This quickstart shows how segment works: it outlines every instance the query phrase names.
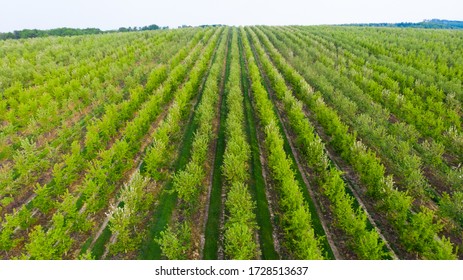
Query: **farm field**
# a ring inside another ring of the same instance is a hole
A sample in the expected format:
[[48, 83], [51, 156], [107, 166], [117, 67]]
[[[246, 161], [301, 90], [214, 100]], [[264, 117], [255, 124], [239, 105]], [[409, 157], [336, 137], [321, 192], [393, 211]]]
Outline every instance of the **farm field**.
[[387, 259], [463, 259], [463, 35], [462, 31], [339, 26], [221, 27], [212, 27], [0, 41], [0, 259]]

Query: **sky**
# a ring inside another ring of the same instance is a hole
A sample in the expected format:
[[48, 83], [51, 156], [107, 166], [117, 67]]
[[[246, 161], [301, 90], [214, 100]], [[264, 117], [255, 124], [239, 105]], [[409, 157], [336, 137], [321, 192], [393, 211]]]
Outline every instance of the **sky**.
[[48, 29], [62, 27], [84, 28], [95, 27], [104, 30], [116, 29], [120, 27], [144, 26], [154, 24], [173, 28], [182, 25], [222, 24], [231, 25], [312, 25], [325, 24], [399, 22], [419, 22], [423, 20], [436, 18], [454, 20], [463, 20], [463, 0], [380, 0], [317, 0], [193, 0], [189, 1], [185, 0], [78, 0], [2, 0], [0, 6], [0, 32], [5, 32], [24, 29]]

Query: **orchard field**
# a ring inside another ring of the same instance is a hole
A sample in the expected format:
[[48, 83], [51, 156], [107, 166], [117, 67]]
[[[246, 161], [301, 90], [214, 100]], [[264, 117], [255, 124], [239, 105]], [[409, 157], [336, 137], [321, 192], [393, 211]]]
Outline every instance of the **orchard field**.
[[0, 41], [0, 259], [463, 259], [463, 218], [463, 35], [462, 31], [335, 26], [237, 27], [215, 27]]

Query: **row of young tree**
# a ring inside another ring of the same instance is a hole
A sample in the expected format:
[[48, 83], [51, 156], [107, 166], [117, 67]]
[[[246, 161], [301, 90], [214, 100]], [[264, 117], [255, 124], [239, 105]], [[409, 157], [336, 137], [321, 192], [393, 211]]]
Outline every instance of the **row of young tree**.
[[241, 29], [241, 36], [246, 58], [251, 85], [252, 95], [255, 102], [255, 110], [265, 133], [265, 145], [268, 155], [268, 164], [275, 182], [278, 194], [279, 206], [281, 210], [281, 225], [285, 234], [285, 243], [288, 251], [294, 259], [323, 259], [324, 257], [319, 241], [315, 236], [314, 230], [312, 226], [312, 218], [307, 205], [295, 176], [291, 161], [286, 153], [284, 149], [284, 141], [278, 125], [278, 119], [273, 109], [273, 105], [263, 84], [263, 79], [255, 60], [245, 30]]
[[[72, 144], [62, 145], [60, 150], [54, 150], [53, 156], [60, 161], [53, 166], [51, 181], [43, 185], [37, 184], [34, 189], [35, 195], [29, 201], [17, 208], [10, 214], [5, 214], [2, 221], [2, 249], [8, 251], [18, 243], [18, 239], [22, 234], [22, 230], [26, 230], [34, 221], [32, 213], [37, 213], [30, 209], [37, 209], [46, 214], [52, 209], [54, 209], [56, 205], [61, 199], [65, 201], [68, 194], [65, 190], [76, 180], [86, 165], [84, 165], [86, 160], [91, 160], [93, 157], [86, 157], [84, 151], [81, 149], [79, 137], [83, 137], [82, 130], [84, 125], [77, 125], [70, 131], [64, 132], [56, 139], [59, 143], [71, 140]], [[53, 162], [47, 162], [47, 167], [43, 164], [39, 164], [43, 159], [37, 154], [43, 152], [37, 149], [35, 143], [28, 142], [24, 143], [19, 155], [23, 158], [15, 160], [16, 166], [15, 171], [21, 166], [27, 165], [26, 168], [20, 168], [21, 172], [16, 172], [16, 180], [2, 180], [2, 183], [6, 183], [10, 188], [16, 186], [28, 185], [21, 181], [23, 177], [32, 182], [37, 178], [36, 173], [42, 172], [47, 169]], [[119, 94], [114, 91], [107, 92], [108, 99], [103, 98], [97, 102], [112, 101], [118, 101], [120, 98], [111, 97], [112, 94]], [[83, 120], [89, 122], [93, 114], [90, 114]], [[12, 196], [10, 202], [19, 198]], [[20, 213], [29, 213], [28, 217]], [[71, 146], [69, 151], [64, 147]], [[22, 187], [23, 192], [28, 189]], [[17, 237], [12, 237], [14, 232]], [[33, 183], [29, 183], [29, 185], [36, 185]], [[4, 206], [9, 205], [6, 202]]]
[[[287, 39], [284, 44], [278, 41], [268, 30], [264, 31], [272, 43], [283, 55], [284, 59], [275, 60], [276, 66], [291, 85], [295, 94], [307, 107], [312, 113], [310, 117], [319, 124], [331, 139], [329, 143], [341, 156], [344, 160], [350, 164], [359, 176], [360, 180], [367, 189], [367, 194], [378, 203], [377, 210], [385, 216], [398, 233], [401, 242], [408, 251], [416, 253], [422, 258], [435, 259], [456, 259], [453, 245], [446, 237], [436, 238], [443, 226], [435, 220], [435, 212], [423, 207], [420, 212], [412, 211], [411, 197], [404, 192], [397, 190], [391, 176], [386, 176], [384, 166], [373, 151], [366, 148], [362, 142], [356, 139], [355, 134], [350, 133], [348, 127], [340, 119], [336, 111], [326, 105], [323, 95], [319, 92], [306, 89], [311, 89], [306, 80], [291, 66], [285, 60], [292, 61], [290, 51], [300, 48]], [[302, 72], [302, 64], [296, 64], [298, 70]]]
[[[163, 256], [169, 259], [186, 259], [191, 257], [196, 249], [193, 241], [192, 226], [200, 230], [202, 222], [193, 220], [198, 211], [202, 211], [200, 196], [207, 190], [204, 184], [207, 173], [206, 161], [213, 135], [213, 121], [217, 114], [217, 103], [219, 99], [219, 85], [225, 54], [226, 41], [223, 34], [223, 28], [209, 48], [207, 55], [202, 57], [199, 66], [201, 71], [196, 73], [190, 73], [190, 77], [194, 77], [195, 88], [190, 94], [189, 99], [199, 92], [199, 103], [193, 115], [194, 120], [190, 123], [195, 129], [193, 136], [189, 159], [184, 168], [177, 170], [173, 177], [173, 186], [171, 191], [175, 193], [178, 200], [176, 214], [168, 223], [167, 227], [154, 239], [160, 246]], [[182, 114], [183, 118], [188, 117], [186, 100], [178, 104], [183, 104]], [[206, 77], [203, 88], [199, 88], [201, 80]], [[158, 153], [158, 150], [153, 150], [152, 153]], [[178, 126], [179, 131], [182, 126]], [[147, 166], [151, 163], [147, 161]]]
[[[367, 224], [367, 218], [363, 208], [356, 209], [353, 204], [355, 199], [347, 193], [345, 184], [341, 176], [342, 173], [333, 166], [329, 167], [329, 162], [322, 141], [315, 132], [309, 121], [305, 116], [302, 103], [293, 96], [282, 75], [278, 72], [261, 46], [253, 30], [248, 29], [251, 38], [267, 76], [268, 76], [277, 97], [284, 105], [284, 112], [287, 116], [290, 126], [295, 133], [304, 154], [308, 158], [309, 167], [316, 172], [317, 180], [322, 187], [320, 188], [327, 197], [331, 203], [331, 210], [336, 218], [338, 227], [348, 235], [350, 240], [349, 244], [360, 259], [381, 259], [388, 256], [383, 249], [384, 244], [375, 230], [369, 230]], [[265, 36], [265, 35], [258, 30], [255, 31], [259, 33], [261, 41], [267, 49], [269, 55], [281, 61], [281, 57]]]
[[[371, 147], [375, 147], [381, 157], [389, 160], [393, 170], [403, 182], [402, 185], [414, 195], [418, 197], [423, 195], [423, 192], [430, 187], [422, 173], [421, 159], [412, 151], [408, 141], [414, 138], [413, 132], [409, 133], [409, 129], [399, 122], [393, 125], [389, 125], [389, 112], [373, 101], [344, 76], [335, 71], [331, 66], [324, 65], [324, 63], [315, 63], [310, 71], [305, 72], [311, 83], [317, 87], [323, 94], [329, 104], [336, 109], [342, 121], [355, 129], [359, 136]], [[301, 48], [293, 50], [303, 55], [306, 50]], [[299, 42], [300, 46], [306, 42], [298, 40], [293, 35], [294, 42]], [[313, 51], [314, 55], [319, 54]]]
[[[82, 217], [86, 217], [87, 215], [100, 209], [108, 202], [107, 198], [111, 194], [115, 187], [115, 183], [123, 176], [123, 171], [128, 169], [134, 162], [126, 160], [137, 151], [137, 143], [146, 132], [154, 118], [161, 112], [163, 96], [170, 96], [170, 93], [159, 93], [151, 94], [149, 100], [144, 104], [134, 120], [128, 122], [123, 131], [131, 134], [127, 137], [122, 134], [123, 138], [118, 140], [107, 150], [105, 145], [98, 154], [98, 159], [90, 157], [86, 159], [85, 164], [86, 175], [83, 183], [76, 187], [75, 193], [69, 194], [76, 204], [73, 207], [78, 210], [87, 202], [85, 206], [85, 211], [80, 213]], [[75, 224], [79, 225], [81, 221], [70, 218], [66, 215], [66, 223], [69, 225]], [[58, 203], [57, 208], [60, 209], [60, 196], [54, 196]], [[196, 42], [203, 36], [200, 34]], [[88, 227], [83, 226], [85, 232]], [[85, 156], [85, 154], [77, 154], [80, 156]], [[52, 225], [51, 230], [56, 230]], [[40, 256], [29, 256], [35, 258]], [[52, 185], [50, 190], [54, 190]], [[138, 82], [143, 83], [143, 81]]]
[[[430, 200], [446, 206], [439, 214], [454, 221], [443, 220], [442, 222], [452, 229], [455, 225], [460, 228], [461, 217], [457, 214], [462, 205], [455, 200], [448, 200], [453, 195], [444, 194], [445, 200], [441, 203], [441, 195], [445, 190], [457, 196], [461, 194], [462, 174], [460, 168], [453, 168], [446, 163], [444, 157], [444, 143], [442, 139], [429, 137], [424, 141], [420, 130], [416, 130], [416, 123], [411, 120], [390, 122], [390, 114], [388, 110], [390, 106], [381, 102], [384, 98], [371, 98], [371, 88], [358, 88], [353, 82], [354, 78], [350, 76], [349, 71], [338, 70], [344, 77], [337, 76], [335, 72], [329, 70], [331, 63], [327, 63], [324, 73], [319, 67], [316, 72], [321, 73], [332, 83], [335, 88], [341, 89], [344, 95], [327, 87], [328, 83], [321, 83], [319, 77], [313, 80], [327, 94], [334, 92], [331, 102], [335, 106], [345, 122], [355, 128], [364, 141], [371, 147], [375, 147], [382, 158], [386, 158], [389, 163], [388, 166], [401, 181], [399, 185], [408, 190], [417, 198], [428, 200], [428, 203], [434, 203]], [[330, 60], [329, 56], [332, 56], [332, 64], [334, 60], [333, 49], [331, 53], [321, 48], [322, 55], [326, 60]], [[350, 65], [351, 72], [353, 68], [368, 68], [364, 64]], [[431, 185], [430, 181], [440, 181], [441, 186]], [[363, 81], [373, 81], [366, 76], [362, 76]], [[403, 107], [398, 111], [413, 112]], [[311, 38], [304, 42], [314, 42], [315, 38]], [[380, 88], [384, 92], [392, 88]], [[343, 56], [340, 53], [337, 59], [341, 60]], [[357, 107], [361, 114], [355, 113]], [[400, 113], [394, 116], [402, 117]], [[418, 114], [415, 121], [420, 119]], [[425, 170], [432, 170], [431, 172], [427, 171], [425, 176]], [[423, 117], [429, 119], [437, 119], [428, 117]], [[371, 73], [377, 73], [376, 69]], [[444, 123], [449, 124], [448, 119]], [[426, 106], [417, 105], [421, 108]], [[380, 106], [385, 105], [386, 109]], [[457, 126], [461, 126], [458, 121]]]
[[[6, 131], [13, 133], [21, 132], [31, 138], [35, 138], [50, 131], [54, 126], [75, 115], [80, 110], [85, 109], [93, 97], [104, 98], [105, 94], [125, 86], [137, 83], [136, 78], [152, 66], [152, 62], [169, 57], [179, 47], [174, 42], [180, 42], [190, 38], [194, 32], [186, 32], [175, 35], [176, 32], [163, 32], [156, 36], [126, 36], [120, 40], [101, 38], [92, 40], [86, 39], [81, 42], [70, 39], [64, 42], [54, 42], [50, 40], [42, 40], [50, 45], [56, 43], [60, 46], [65, 45], [73, 45], [73, 47], [65, 48], [65, 57], [74, 59], [71, 63], [62, 65], [56, 63], [48, 67], [46, 71], [40, 67], [41, 60], [35, 61], [36, 65], [27, 65], [23, 67], [31, 71], [30, 75], [37, 78], [40, 74], [42, 78], [36, 81], [32, 78], [22, 81], [13, 76], [14, 82], [11, 86], [7, 86], [8, 81], [2, 81], [2, 86], [6, 86], [0, 108], [4, 109], [1, 115], [2, 121], [6, 122]], [[54, 61], [51, 46], [34, 45], [33, 50], [17, 47], [12, 53], [33, 52], [38, 57], [45, 57], [50, 60]], [[6, 64], [16, 63], [18, 67], [6, 67], [12, 71], [21, 70], [21, 64], [14, 61], [18, 60], [8, 53]], [[95, 49], [91, 52], [80, 53], [79, 48]], [[128, 75], [128, 71], [134, 71], [134, 76]], [[101, 84], [107, 85], [108, 89], [102, 89]], [[165, 43], [172, 47], [160, 47]], [[146, 45], [154, 45], [154, 47], [147, 49]], [[139, 63], [139, 67], [134, 68], [135, 63]], [[107, 45], [111, 43], [112, 47], [108, 49]], [[115, 82], [114, 77], [119, 77]], [[14, 138], [8, 140], [17, 141]]]
[[[399, 54], [394, 54], [368, 38], [350, 40], [349, 33], [343, 29], [285, 27], [281, 28], [254, 27], [243, 29], [187, 29], [156, 34], [120, 34], [73, 38], [51, 38], [27, 41], [15, 47], [16, 42], [2, 42], [0, 63], [4, 66], [18, 62], [18, 69], [2, 67], [0, 109], [0, 210], [1, 214], [0, 239], [1, 256], [8, 258], [52, 259], [77, 257], [79, 250], [96, 239], [105, 243], [111, 257], [132, 256], [138, 251], [148, 230], [158, 191], [175, 194], [176, 205], [168, 216], [170, 225], [157, 240], [166, 258], [196, 258], [200, 243], [197, 239], [202, 222], [193, 221], [202, 210], [206, 178], [211, 168], [207, 155], [211, 148], [224, 62], [227, 68], [225, 78], [225, 151], [222, 169], [225, 191], [223, 246], [226, 259], [259, 258], [257, 215], [249, 172], [250, 149], [244, 130], [243, 98], [238, 59], [243, 59], [251, 85], [251, 97], [264, 143], [264, 162], [270, 169], [270, 192], [275, 191], [276, 224], [283, 240], [283, 256], [298, 259], [320, 259], [326, 257], [318, 229], [318, 218], [308, 205], [309, 198], [287, 146], [293, 140], [309, 168], [314, 188], [329, 204], [329, 211], [357, 258], [378, 259], [390, 257], [377, 231], [368, 223], [366, 209], [387, 222], [378, 226], [382, 229], [390, 225], [398, 238], [389, 240], [402, 256], [429, 259], [457, 259], [454, 244], [441, 234], [455, 238], [450, 227], [463, 223], [461, 180], [462, 168], [455, 165], [461, 155], [461, 93], [457, 54], [455, 63], [448, 60], [460, 39], [454, 36], [445, 44], [436, 43], [445, 35], [430, 33], [430, 42], [425, 42], [415, 33], [401, 41], [393, 31], [383, 42]], [[358, 207], [339, 170], [328, 160], [325, 145], [333, 149], [361, 183], [353, 187], [367, 208]], [[182, 140], [192, 142], [181, 168], [173, 168], [184, 132], [189, 129], [196, 132]], [[113, 238], [99, 236], [105, 211], [109, 216], [108, 230]], [[420, 42], [432, 48], [425, 52], [407, 45]], [[82, 258], [101, 257], [100, 253], [92, 256], [93, 243]], [[440, 208], [431, 210], [421, 205], [434, 205]], [[77, 49], [94, 45], [94, 51]], [[191, 114], [193, 100], [200, 100]], [[368, 33], [373, 39], [384, 33]], [[437, 186], [429, 184], [436, 179], [442, 180]], [[53, 66], [46, 72], [42, 62]], [[22, 72], [26, 77], [13, 82]], [[240, 57], [237, 47], [245, 49]], [[432, 54], [441, 50], [442, 56]]]
[[[130, 62], [125, 59], [120, 59], [126, 62], [113, 66], [112, 76], [108, 76], [109, 81], [94, 83], [87, 88], [83, 85], [79, 86], [87, 91], [105, 92], [101, 94], [96, 94], [83, 103], [85, 107], [77, 107], [67, 113], [60, 116], [59, 111], [47, 114], [61, 124], [60, 126], [47, 128], [45, 131], [41, 129], [35, 129], [30, 133], [26, 133], [18, 127], [8, 135], [3, 135], [5, 141], [21, 142], [22, 144], [13, 152], [15, 145], [9, 146], [12, 156], [6, 155], [5, 161], [13, 160], [11, 164], [6, 164], [1, 171], [3, 179], [1, 183], [0, 193], [10, 199], [14, 198], [20, 189], [23, 193], [27, 187], [33, 185], [33, 182], [39, 178], [41, 171], [47, 170], [55, 164], [54, 169], [59, 169], [56, 164], [63, 165], [60, 161], [61, 156], [68, 153], [72, 143], [82, 137], [85, 126], [94, 127], [88, 124], [94, 118], [100, 118], [104, 112], [106, 123], [113, 120], [107, 119], [111, 111], [121, 109], [129, 115], [128, 109], [136, 109], [133, 102], [123, 100], [135, 96], [143, 96], [142, 91], [136, 87], [146, 79], [146, 74], [151, 64], [143, 63], [144, 67], [137, 68], [136, 72], [130, 69], [137, 60]], [[111, 82], [118, 83], [120, 81], [125, 83], [125, 89], [117, 89], [112, 86], [108, 86]], [[104, 68], [108, 70], [112, 64], [110, 60], [106, 60]], [[55, 96], [56, 101], [65, 103], [66, 98]], [[172, 44], [172, 51], [176, 50], [175, 44], [180, 43], [175, 40]], [[45, 137], [44, 135], [56, 133], [56, 137]], [[48, 89], [59, 90], [60, 86], [56, 85]], [[160, 39], [154, 42], [163, 42], [165, 39], [163, 35]], [[139, 43], [148, 44], [152, 42], [143, 40]], [[70, 83], [74, 84], [79, 79], [73, 79]], [[46, 83], [43, 90], [51, 86]], [[62, 105], [62, 110], [70, 105]], [[133, 103], [132, 107], [124, 106]], [[8, 188], [3, 194], [4, 187]], [[9, 110], [15, 112], [14, 107]], [[22, 105], [27, 106], [27, 101]], [[131, 52], [126, 56], [132, 56]], [[142, 102], [141, 99], [134, 102]], [[88, 131], [86, 135], [92, 135]], [[123, 90], [131, 93], [124, 93]], [[9, 205], [4, 202], [4, 206]], [[154, 57], [145, 57], [149, 59]]]
[[[357, 72], [374, 79], [381, 85], [389, 90], [389, 96], [403, 98], [397, 106], [397, 100], [388, 98], [388, 106], [395, 106], [391, 108], [392, 112], [398, 105], [407, 106], [405, 110], [393, 112], [414, 125], [423, 135], [433, 137], [437, 142], [442, 142], [450, 152], [461, 154], [461, 129], [460, 120], [463, 95], [461, 84], [461, 71], [459, 67], [463, 61], [456, 49], [461, 39], [456, 37], [452, 33], [444, 34], [438, 32], [426, 35], [427, 41], [420, 38], [419, 33], [412, 33], [400, 38], [395, 34], [389, 34], [391, 39], [383, 43], [389, 46], [386, 50], [381, 45], [376, 57], [369, 55], [373, 48], [370, 36], [377, 39], [378, 34], [370, 34], [365, 39], [354, 44], [346, 32], [336, 32], [339, 46], [356, 55], [348, 55], [362, 66], [367, 62], [374, 71], [364, 72], [357, 68]], [[439, 72], [440, 68], [452, 69], [451, 73], [445, 75]], [[378, 87], [373, 86], [372, 91], [378, 94]], [[436, 66], [443, 62], [445, 66]], [[423, 49], [430, 50], [423, 53]]]
[[242, 91], [239, 54], [238, 47], [238, 31], [234, 29], [231, 41], [230, 54], [230, 73], [226, 85], [227, 96], [226, 103], [227, 107], [226, 128], [226, 132], [225, 136], [226, 142], [222, 171], [225, 180], [226, 196], [225, 207], [227, 214], [226, 221], [224, 227], [224, 251], [227, 258], [232, 259], [240, 259], [244, 260], [255, 259], [259, 256], [257, 241], [255, 239], [257, 228], [255, 209], [255, 204], [251, 196], [248, 183], [249, 181], [249, 164], [251, 151], [245, 131], [244, 100]]
[[[148, 137], [155, 143], [159, 136], [164, 133], [178, 133], [189, 102], [194, 95], [198, 87], [200, 74], [205, 71], [207, 61], [217, 40], [217, 31], [210, 30], [204, 38], [207, 42], [207, 46], [199, 42], [201, 36], [197, 37], [181, 50], [171, 61], [173, 68], [165, 82], [159, 85], [151, 82], [147, 83], [148, 88], [155, 88], [153, 96], [157, 96], [156, 110], [149, 113], [155, 117], [160, 116], [166, 105], [170, 103], [167, 115], [164, 119]], [[138, 188], [130, 188], [130, 192], [140, 192], [128, 195], [138, 198], [128, 204], [124, 195], [127, 192], [123, 189], [119, 196], [122, 206], [114, 205], [108, 215], [110, 216], [109, 227], [116, 240], [107, 245], [111, 255], [136, 251], [145, 237], [146, 230], [142, 230], [143, 224], [147, 219], [149, 213], [152, 209], [153, 191], [143, 192], [142, 189], [150, 188], [148, 180], [153, 180], [156, 188], [161, 187], [156, 178], [147, 179], [151, 174], [142, 169], [144, 176], [140, 175], [145, 183], [138, 184]], [[148, 148], [143, 156], [143, 163], [145, 167], [149, 165], [148, 152], [154, 153], [153, 148]], [[183, 59], [188, 50], [192, 51]], [[139, 125], [133, 127], [134, 131], [138, 129]], [[126, 133], [130, 138], [134, 133]], [[136, 148], [133, 152], [139, 152], [140, 148]], [[137, 170], [134, 176], [139, 176]], [[147, 134], [148, 130], [141, 132]], [[153, 123], [154, 119], [149, 122]]]
[[[388, 57], [377, 58], [368, 56], [367, 51], [357, 46], [351, 45], [351, 41], [341, 37], [336, 40], [339, 57], [335, 59], [344, 59], [348, 72], [342, 66], [342, 72], [358, 85], [364, 92], [369, 94], [375, 101], [390, 109], [395, 116], [402, 120], [407, 122], [408, 129], [414, 134], [421, 133], [429, 138], [421, 144], [417, 142], [412, 145], [421, 153], [429, 155], [424, 157], [425, 162], [441, 173], [439, 179], [453, 186], [462, 185], [458, 181], [457, 170], [450, 168], [442, 156], [444, 148], [449, 152], [458, 151], [459, 141], [461, 103], [456, 97], [455, 91], [459, 88], [442, 86], [441, 82], [432, 83], [426, 80], [423, 73], [412, 67], [393, 61]], [[331, 50], [324, 53], [331, 54], [333, 61], [336, 53], [332, 42], [329, 42], [330, 37], [321, 37], [321, 33], [311, 37], [312, 39], [322, 41], [324, 46]], [[369, 62], [368, 67], [365, 66], [365, 61]]]

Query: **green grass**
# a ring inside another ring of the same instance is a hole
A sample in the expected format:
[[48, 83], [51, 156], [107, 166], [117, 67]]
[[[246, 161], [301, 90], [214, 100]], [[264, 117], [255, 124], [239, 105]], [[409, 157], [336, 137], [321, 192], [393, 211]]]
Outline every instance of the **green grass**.
[[89, 237], [82, 246], [80, 252], [80, 254], [85, 254], [88, 249], [90, 246], [92, 241], [92, 237]]
[[103, 231], [99, 237], [96, 241], [92, 249], [92, 255], [95, 259], [99, 259], [103, 256], [105, 249], [105, 245], [111, 237], [112, 235], [112, 233], [109, 227], [110, 226], [106, 226]]

